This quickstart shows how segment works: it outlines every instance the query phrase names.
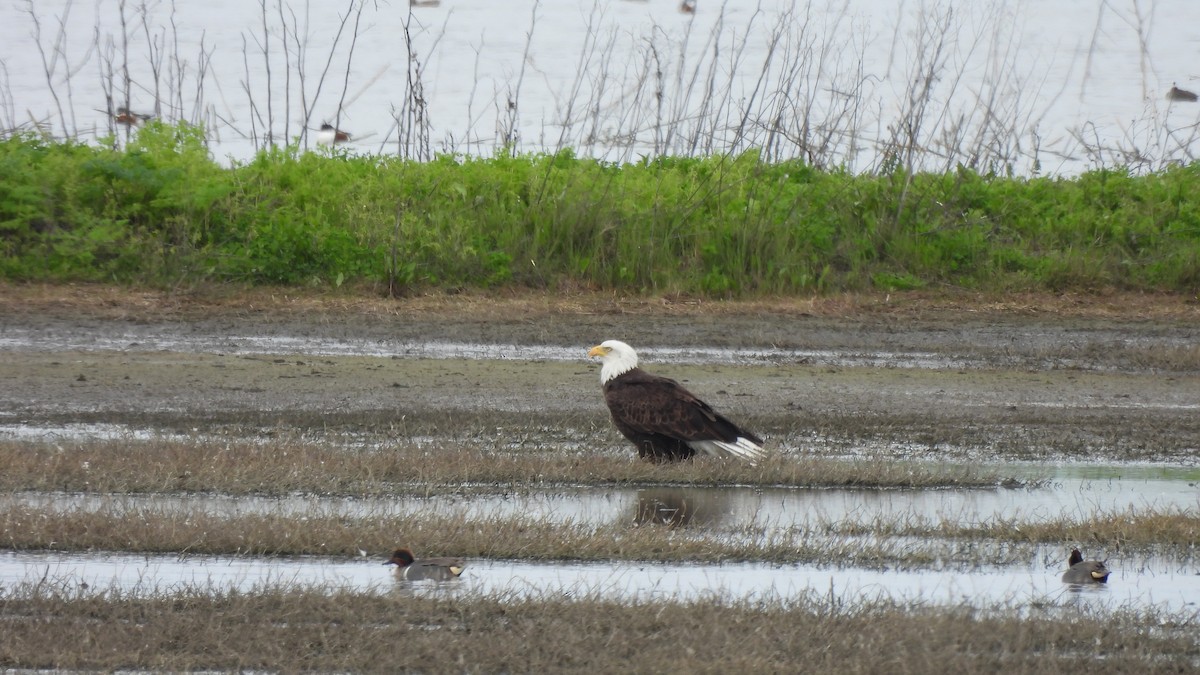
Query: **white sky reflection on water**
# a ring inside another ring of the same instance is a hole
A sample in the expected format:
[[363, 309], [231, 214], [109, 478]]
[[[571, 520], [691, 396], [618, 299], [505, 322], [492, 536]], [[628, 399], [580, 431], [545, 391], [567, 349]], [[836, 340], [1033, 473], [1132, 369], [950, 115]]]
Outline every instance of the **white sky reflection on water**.
[[[945, 518], [963, 525], [1005, 518], [1035, 522], [1063, 513], [1084, 519], [1096, 509], [1119, 510], [1132, 506], [1196, 509], [1198, 488], [1185, 478], [1155, 479], [1156, 467], [1134, 468], [1129, 479], [1060, 477], [1045, 489], [919, 490], [588, 489], [545, 493], [374, 499], [291, 497], [278, 499], [164, 495], [111, 496], [26, 493], [5, 498], [3, 507], [23, 505], [41, 510], [196, 511], [232, 516], [249, 513], [284, 513], [305, 517], [344, 515], [367, 517], [413, 512], [456, 513], [467, 507], [479, 517], [521, 517], [600, 524], [634, 522], [645, 500], [683, 496], [702, 505], [682, 529], [662, 530], [664, 536], [700, 535], [741, 541], [754, 526], [777, 534], [782, 528], [805, 527], [819, 533], [821, 522], [871, 521], [877, 518]], [[450, 586], [417, 585], [400, 590], [418, 593], [493, 593], [594, 595], [628, 600], [695, 599], [711, 595], [732, 599], [793, 598], [832, 591], [845, 600], [884, 598], [927, 603], [1021, 606], [1067, 602], [1091, 602], [1105, 605], [1192, 611], [1200, 599], [1200, 569], [1196, 558], [1144, 557], [1108, 550], [1087, 550], [1089, 556], [1107, 558], [1113, 573], [1109, 585], [1075, 593], [1060, 582], [1067, 545], [1007, 545], [1001, 542], [919, 541], [901, 537], [862, 539], [835, 536], [844, 551], [873, 546], [895, 551], [930, 545], [940, 560], [923, 569], [869, 569], [831, 565], [610, 563], [541, 563], [505, 560], [472, 560], [463, 580]], [[100, 588], [110, 585], [166, 593], [183, 586], [249, 589], [260, 586], [312, 585], [387, 593], [393, 587], [381, 554], [359, 560], [68, 553], [9, 553], [0, 555], [0, 585], [42, 580]], [[1004, 566], [961, 562], [1006, 559]]]
[[1077, 589], [1060, 582], [1064, 564], [1043, 563], [1040, 554], [1026, 564], [967, 569], [879, 570], [848, 567], [746, 563], [727, 564], [605, 563], [536, 563], [495, 560], [469, 560], [467, 571], [458, 582], [402, 584], [393, 581], [381, 557], [342, 562], [313, 558], [234, 558], [215, 556], [134, 555], [8, 552], [0, 554], [0, 585], [7, 588], [41, 581], [70, 588], [86, 583], [91, 590], [110, 588], [167, 594], [190, 588], [251, 590], [258, 588], [307, 586], [381, 593], [389, 592], [444, 595], [506, 593], [542, 597], [547, 595], [590, 596], [623, 600], [691, 600], [709, 598], [787, 600], [807, 596], [833, 596], [852, 602], [883, 598], [924, 604], [1025, 607], [1036, 604], [1089, 603], [1112, 608], [1152, 608], [1173, 612], [1194, 612], [1200, 599], [1200, 574], [1165, 560], [1140, 560], [1132, 570], [1115, 565], [1109, 584]]
[[1108, 468], [1126, 473], [1124, 477], [1081, 478], [1064, 472], [1044, 487], [971, 489], [913, 490], [750, 488], [586, 488], [497, 492], [446, 491], [436, 496], [406, 495], [404, 485], [386, 498], [294, 496], [280, 498], [208, 495], [107, 495], [25, 492], [0, 496], [0, 508], [21, 507], [42, 510], [100, 512], [117, 514], [140, 511], [198, 513], [227, 517], [262, 514], [286, 517], [388, 517], [417, 513], [449, 517], [468, 511], [476, 518], [518, 518], [595, 525], [668, 521], [706, 532], [740, 532], [746, 528], [764, 532], [793, 528], [822, 528], [828, 524], [923, 521], [976, 525], [1000, 520], [1037, 523], [1065, 517], [1082, 521], [1100, 514], [1149, 509], [1192, 511], [1200, 509], [1200, 490], [1194, 474], [1199, 470], [1178, 470], [1155, 478], [1135, 467]]

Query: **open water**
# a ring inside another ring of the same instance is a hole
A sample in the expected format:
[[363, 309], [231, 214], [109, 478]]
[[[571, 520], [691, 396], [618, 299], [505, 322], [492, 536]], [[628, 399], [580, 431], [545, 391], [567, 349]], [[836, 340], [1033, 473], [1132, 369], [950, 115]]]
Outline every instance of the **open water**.
[[[295, 0], [124, 3], [35, 0], [0, 5], [0, 129], [39, 126], [51, 133], [92, 139], [112, 130], [107, 112], [128, 100], [132, 110], [206, 125], [217, 159], [243, 162], [272, 140], [313, 147], [319, 125], [326, 120], [352, 133], [349, 151], [419, 156], [441, 152], [488, 155], [507, 145], [524, 152], [562, 149], [628, 162], [648, 153], [705, 154], [769, 147], [776, 154], [859, 170], [878, 169], [904, 123], [917, 123], [915, 165], [937, 170], [963, 163], [1022, 173], [1068, 174], [1102, 165], [1128, 164], [1143, 169], [1193, 157], [1200, 104], [1166, 100], [1171, 86], [1200, 91], [1200, 6], [1191, 0], [938, 2], [886, 1], [701, 0], [695, 14], [681, 13], [675, 0], [442, 0], [438, 7], [414, 8], [398, 0], [310, 2]], [[769, 139], [764, 120], [781, 120], [786, 133]], [[909, 101], [928, 87], [928, 104], [919, 115]]]

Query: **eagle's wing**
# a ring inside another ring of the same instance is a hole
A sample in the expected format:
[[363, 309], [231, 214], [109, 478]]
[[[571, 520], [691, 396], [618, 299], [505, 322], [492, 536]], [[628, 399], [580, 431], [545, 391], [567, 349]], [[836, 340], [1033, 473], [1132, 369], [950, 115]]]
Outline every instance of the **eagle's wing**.
[[686, 441], [713, 441], [735, 442], [739, 437], [748, 439], [757, 444], [763, 442], [759, 438], [741, 429], [677, 382], [669, 378], [650, 376], [623, 383], [620, 388], [607, 397], [612, 412], [627, 426], [643, 433], [664, 435]]

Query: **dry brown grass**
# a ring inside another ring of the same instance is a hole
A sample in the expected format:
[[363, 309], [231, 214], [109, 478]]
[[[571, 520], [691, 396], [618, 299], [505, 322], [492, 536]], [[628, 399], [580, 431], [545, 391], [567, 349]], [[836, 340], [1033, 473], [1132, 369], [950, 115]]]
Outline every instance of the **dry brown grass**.
[[352, 449], [283, 435], [260, 440], [209, 438], [53, 442], [0, 441], [0, 491], [26, 490], [119, 493], [172, 492], [277, 495], [300, 492], [327, 495], [390, 495], [403, 488], [470, 485], [536, 489], [565, 485], [715, 485], [861, 487], [989, 487], [1012, 481], [976, 464], [957, 464], [866, 458], [852, 461], [817, 457], [775, 456], [755, 467], [739, 462], [702, 459], [683, 463], [658, 465], [637, 460], [630, 451], [615, 455], [577, 454], [540, 450], [501, 452], [466, 447], [454, 442], [418, 443], [400, 441], [386, 448]]
[[960, 608], [907, 607], [889, 603], [848, 603], [836, 597], [806, 597], [784, 606], [778, 602], [704, 600], [685, 603], [625, 604], [600, 600], [498, 596], [444, 599], [417, 597], [399, 592], [391, 596], [295, 589], [254, 592], [185, 591], [167, 598], [115, 591], [88, 593], [41, 584], [7, 589], [0, 597], [0, 660], [7, 667], [44, 669], [229, 670], [462, 673], [467, 672], [733, 672], [1042, 673], [1160, 673], [1192, 671], [1200, 664], [1195, 638], [1195, 617], [1161, 616], [1154, 613], [1046, 607], [1025, 616]]
[[849, 536], [861, 534], [889, 536], [939, 537], [961, 539], [1040, 543], [1071, 541], [1080, 542], [1095, 542], [1112, 550], [1155, 547], [1173, 547], [1182, 551], [1194, 550], [1200, 543], [1200, 512], [1170, 508], [1147, 507], [1138, 509], [1132, 508], [1116, 511], [1096, 511], [1085, 519], [1066, 517], [1032, 520], [1020, 518], [995, 518], [983, 523], [966, 523], [948, 520], [934, 520], [918, 517], [882, 518], [869, 522], [854, 523], [846, 521], [831, 525], [830, 531]]
[[416, 514], [351, 517], [313, 513], [215, 515], [201, 510], [128, 506], [117, 503], [93, 510], [35, 508], [18, 505], [0, 506], [0, 546], [16, 550], [99, 550], [151, 553], [359, 556], [361, 550], [380, 557], [400, 543], [430, 555], [533, 560], [619, 560], [727, 562], [757, 560], [770, 562], [913, 566], [929, 564], [943, 552], [936, 541], [922, 547], [831, 535], [819, 530], [744, 527], [733, 533], [676, 530], [663, 526], [637, 526], [631, 521], [594, 525], [563, 521], [493, 516]]
[[979, 292], [950, 288], [902, 292], [852, 293], [812, 297], [715, 300], [677, 295], [629, 296], [609, 292], [512, 290], [454, 292], [432, 291], [403, 298], [385, 298], [384, 288], [348, 285], [339, 289], [305, 288], [250, 288], [226, 284], [189, 288], [185, 292], [91, 284], [15, 284], [0, 281], [0, 313], [63, 312], [76, 315], [131, 319], [209, 317], [223, 314], [306, 314], [316, 316], [352, 313], [371, 316], [456, 316], [488, 321], [565, 314], [642, 314], [658, 316], [709, 314], [715, 316], [771, 314], [847, 317], [876, 315], [915, 318], [968, 312], [973, 318], [1009, 315], [1121, 319], [1200, 320], [1200, 303], [1195, 295], [1099, 290], [1095, 294]]

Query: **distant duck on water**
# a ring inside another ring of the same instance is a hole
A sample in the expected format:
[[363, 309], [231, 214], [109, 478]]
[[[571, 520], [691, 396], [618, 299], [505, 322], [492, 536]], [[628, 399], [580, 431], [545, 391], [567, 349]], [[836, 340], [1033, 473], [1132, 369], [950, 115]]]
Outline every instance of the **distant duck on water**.
[[112, 119], [117, 124], [128, 126], [135, 126], [153, 119], [152, 115], [133, 112], [125, 107], [118, 107], [112, 114]]
[[463, 559], [446, 557], [422, 559], [416, 559], [410, 549], [400, 548], [394, 551], [390, 559], [383, 564], [396, 565], [393, 574], [397, 580], [414, 581], [427, 580], [446, 581], [458, 578], [464, 571], [466, 564]]
[[1104, 562], [1095, 560], [1084, 560], [1079, 548], [1074, 548], [1071, 553], [1068, 560], [1069, 568], [1062, 576], [1062, 581], [1069, 584], [1083, 584], [1106, 583], [1110, 573]]
[[1200, 97], [1194, 92], [1179, 88], [1173, 82], [1173, 85], [1167, 94], [1166, 98], [1171, 101], [1184, 102], [1196, 102]]
[[352, 137], [350, 133], [336, 128], [327, 122], [322, 124], [316, 138], [317, 145], [331, 145], [350, 141]]
[[682, 0], [680, 7], [680, 12], [684, 13], [691, 14], [695, 13], [697, 0]]
[[440, 6], [440, 0], [410, 0], [410, 7], [436, 7]]

